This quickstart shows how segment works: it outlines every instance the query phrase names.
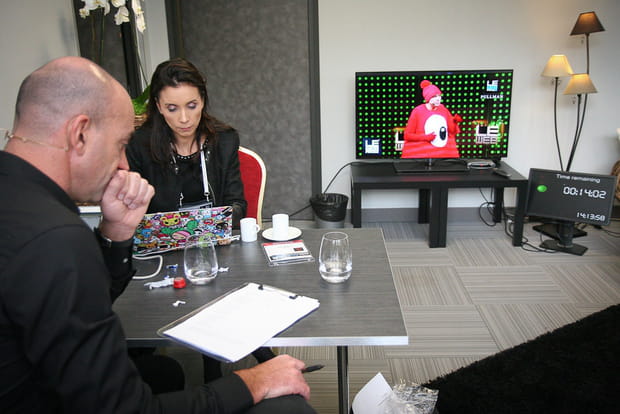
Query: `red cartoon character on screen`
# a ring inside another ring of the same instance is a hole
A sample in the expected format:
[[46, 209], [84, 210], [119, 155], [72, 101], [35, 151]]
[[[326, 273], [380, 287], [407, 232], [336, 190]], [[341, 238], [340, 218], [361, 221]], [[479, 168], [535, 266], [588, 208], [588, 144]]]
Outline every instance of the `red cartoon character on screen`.
[[411, 113], [404, 132], [404, 143], [402, 153], [402, 158], [459, 158], [459, 152], [456, 145], [456, 134], [460, 133], [459, 123], [463, 120], [459, 115], [452, 115], [448, 109], [441, 103], [442, 93], [438, 87], [427, 80], [423, 80], [420, 85], [426, 103], [416, 106]]

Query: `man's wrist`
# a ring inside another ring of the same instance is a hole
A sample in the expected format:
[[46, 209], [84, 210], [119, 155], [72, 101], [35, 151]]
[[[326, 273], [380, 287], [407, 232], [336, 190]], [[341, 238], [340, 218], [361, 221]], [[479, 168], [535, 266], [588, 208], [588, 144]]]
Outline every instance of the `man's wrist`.
[[94, 230], [94, 232], [101, 245], [108, 248], [117, 247], [121, 248], [126, 247], [130, 247], [133, 243], [133, 237], [129, 238], [130, 239], [120, 241], [116, 241], [112, 240], [103, 234], [97, 226]]
[[266, 390], [263, 384], [257, 377], [256, 373], [251, 369], [244, 369], [233, 372], [242, 379], [253, 398], [254, 404], [256, 404], [261, 401], [262, 401], [266, 394]]

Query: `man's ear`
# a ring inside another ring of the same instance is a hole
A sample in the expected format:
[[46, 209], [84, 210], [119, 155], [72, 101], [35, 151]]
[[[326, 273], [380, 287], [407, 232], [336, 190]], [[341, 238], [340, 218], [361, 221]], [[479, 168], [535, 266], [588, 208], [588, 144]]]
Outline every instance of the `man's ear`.
[[87, 134], [92, 125], [90, 118], [86, 115], [80, 114], [67, 121], [66, 127], [66, 131], [69, 147], [75, 151], [80, 155], [84, 153], [87, 142]]

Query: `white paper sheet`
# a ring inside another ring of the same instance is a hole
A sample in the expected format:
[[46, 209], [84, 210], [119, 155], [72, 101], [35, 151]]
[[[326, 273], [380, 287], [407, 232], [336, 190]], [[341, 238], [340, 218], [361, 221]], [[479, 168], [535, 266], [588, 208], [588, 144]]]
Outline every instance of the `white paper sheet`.
[[353, 412], [356, 414], [383, 414], [385, 408], [380, 405], [391, 392], [391, 388], [381, 373], [379, 372], [358, 392], [353, 401], [352, 406]]
[[319, 307], [319, 300], [298, 295], [265, 285], [249, 283], [241, 288], [233, 291], [201, 309], [196, 313], [171, 327], [164, 327], [161, 331], [162, 335], [167, 336], [202, 352], [230, 362], [235, 362], [246, 356], [276, 335]]

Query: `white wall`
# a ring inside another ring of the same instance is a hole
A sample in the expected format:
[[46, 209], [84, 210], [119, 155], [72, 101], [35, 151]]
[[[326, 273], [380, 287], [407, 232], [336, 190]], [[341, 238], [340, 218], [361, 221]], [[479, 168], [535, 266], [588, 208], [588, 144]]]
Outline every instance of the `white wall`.
[[167, 27], [165, 9], [165, 0], [148, 0], [142, 4], [145, 13], [146, 29], [144, 33], [144, 40], [145, 54], [144, 58], [146, 75], [149, 83], [155, 67], [160, 63], [170, 58], [169, 52]]
[[[18, 1], [3, 1], [0, 16], [0, 54], [4, 65], [0, 73], [0, 88], [2, 95], [0, 102], [0, 128], [12, 129], [15, 102], [19, 86], [24, 78], [35, 69], [54, 58], [67, 55], [78, 55], [78, 46], [72, 4], [71, 0], [22, 0]], [[5, 141], [0, 138], [0, 148], [4, 147]]]
[[[585, 72], [586, 64], [584, 36], [568, 36], [580, 12], [595, 11], [607, 31], [590, 35], [590, 75], [599, 92], [590, 96], [582, 136], [571, 170], [584, 172], [608, 174], [614, 162], [620, 158], [620, 146], [616, 130], [620, 125], [620, 27], [620, 2], [616, 0], [449, 0], [428, 2], [413, 0], [319, 0], [319, 18], [323, 189], [342, 165], [354, 160], [354, 72], [360, 71], [434, 70], [455, 69], [514, 69], [513, 93], [508, 163], [526, 177], [531, 167], [559, 169], [553, 130], [553, 86], [550, 79], [539, 76], [551, 54], [566, 54], [575, 72]], [[576, 108], [572, 97], [560, 94], [569, 79], [564, 79], [558, 100], [559, 131], [565, 164], [575, 128]], [[364, 191], [363, 208], [417, 207], [417, 195], [401, 191]], [[484, 201], [477, 190], [455, 190], [450, 193], [449, 206], [468, 207], [478, 206]], [[348, 168], [330, 186], [329, 192], [350, 194]], [[514, 196], [506, 200], [507, 205], [514, 205]]]
[[[607, 174], [620, 155], [620, 147], [616, 131], [620, 124], [620, 82], [617, 75], [620, 65], [620, 3], [616, 0], [449, 0], [430, 2], [414, 0], [319, 0], [322, 161], [323, 189], [342, 165], [354, 160], [354, 75], [355, 71], [513, 68], [514, 78], [509, 155], [506, 161], [525, 176], [531, 167], [559, 169], [553, 134], [553, 87], [549, 79], [539, 76], [550, 54], [567, 54], [575, 72], [585, 71], [585, 48], [583, 36], [569, 36], [579, 12], [595, 10], [606, 31], [590, 35], [591, 75], [599, 93], [590, 96], [581, 142], [571, 170]], [[18, 2], [4, 2], [0, 16], [0, 48], [5, 64], [0, 76], [0, 128], [11, 128], [17, 90], [22, 79], [35, 68], [58, 56], [78, 54], [71, 0], [22, 0]], [[169, 57], [163, 0], [149, 0], [144, 6], [147, 22], [147, 77], [156, 64]], [[365, 192], [363, 208], [415, 207], [418, 195], [399, 191]], [[576, 110], [572, 97], [559, 95], [559, 129], [565, 160], [574, 129]], [[450, 206], [478, 206], [483, 200], [475, 190], [454, 190], [450, 196]], [[349, 194], [349, 176], [346, 168], [330, 187], [330, 191]]]

